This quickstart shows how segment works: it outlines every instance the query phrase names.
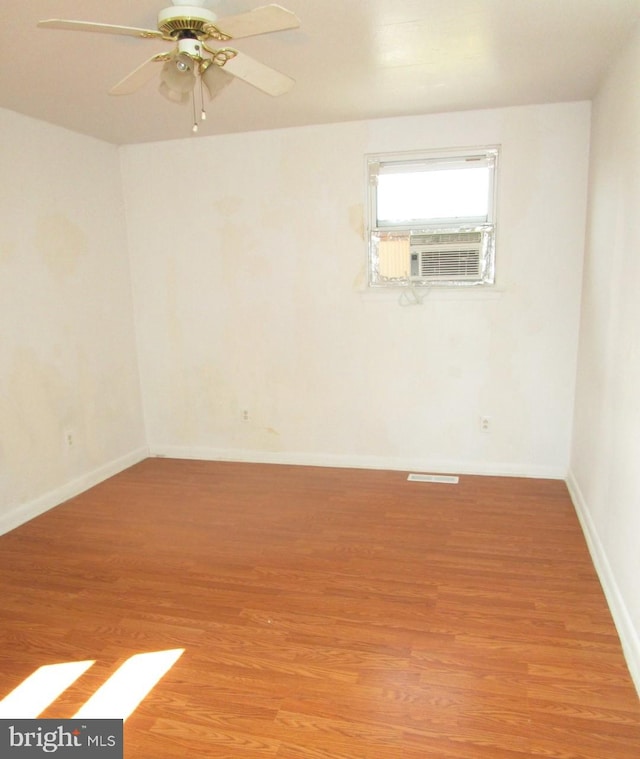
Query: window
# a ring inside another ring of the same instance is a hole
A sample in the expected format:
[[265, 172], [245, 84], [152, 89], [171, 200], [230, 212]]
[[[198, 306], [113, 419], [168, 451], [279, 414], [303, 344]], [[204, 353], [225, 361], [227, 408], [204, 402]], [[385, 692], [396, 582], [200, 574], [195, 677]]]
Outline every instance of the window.
[[374, 286], [410, 286], [419, 285], [459, 286], [492, 284], [494, 280], [495, 236], [495, 180], [498, 148], [493, 147], [443, 153], [397, 154], [367, 156], [369, 228], [369, 285]]

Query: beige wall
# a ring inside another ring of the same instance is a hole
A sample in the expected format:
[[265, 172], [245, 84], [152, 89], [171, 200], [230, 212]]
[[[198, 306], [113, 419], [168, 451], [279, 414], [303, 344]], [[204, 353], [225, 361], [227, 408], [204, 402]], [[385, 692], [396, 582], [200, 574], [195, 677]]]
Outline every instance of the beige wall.
[[[125, 147], [122, 154], [148, 441], [152, 452], [170, 455], [304, 463], [563, 477], [567, 471], [571, 428], [585, 217], [590, 108], [588, 102], [394, 119], [225, 136]], [[364, 156], [368, 152], [501, 144], [498, 220], [497, 287], [492, 291], [432, 292], [421, 306], [401, 307], [395, 295], [365, 293]], [[491, 417], [491, 433], [480, 432], [479, 416]]]
[[[143, 454], [145, 447], [134, 339], [124, 211], [117, 149], [112, 146], [0, 109], [0, 165], [2, 169], [0, 195], [0, 533], [120, 469]], [[73, 446], [66, 446], [66, 433], [72, 434]]]
[[593, 106], [589, 209], [574, 431], [569, 482], [591, 545], [592, 552], [616, 620], [636, 684], [640, 693], [640, 396], [640, 299], [637, 292], [640, 279], [640, 93], [638, 89], [640, 66], [640, 34], [637, 30], [603, 84]]

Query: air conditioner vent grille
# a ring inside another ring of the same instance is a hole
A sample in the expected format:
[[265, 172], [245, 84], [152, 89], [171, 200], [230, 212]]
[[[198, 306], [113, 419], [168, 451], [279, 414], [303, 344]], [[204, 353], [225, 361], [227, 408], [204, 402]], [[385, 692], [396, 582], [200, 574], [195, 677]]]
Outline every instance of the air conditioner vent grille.
[[482, 281], [484, 238], [481, 230], [467, 231], [455, 230], [443, 231], [424, 232], [410, 235], [410, 278], [415, 281], [446, 282], [477, 282]]
[[482, 241], [482, 232], [478, 231], [472, 232], [448, 232], [411, 235], [411, 246], [422, 245], [433, 245], [472, 244], [480, 245]]
[[480, 252], [478, 248], [472, 249], [440, 250], [422, 250], [419, 255], [419, 277], [433, 279], [465, 279], [470, 278], [475, 279], [479, 277], [480, 257]]

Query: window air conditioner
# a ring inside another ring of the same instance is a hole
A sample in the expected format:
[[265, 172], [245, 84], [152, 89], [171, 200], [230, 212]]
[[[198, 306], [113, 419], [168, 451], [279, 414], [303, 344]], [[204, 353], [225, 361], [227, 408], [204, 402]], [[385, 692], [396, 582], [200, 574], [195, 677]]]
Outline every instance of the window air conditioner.
[[410, 242], [410, 280], [415, 281], [482, 281], [482, 255], [483, 235], [479, 230], [471, 232], [441, 232], [411, 235]]

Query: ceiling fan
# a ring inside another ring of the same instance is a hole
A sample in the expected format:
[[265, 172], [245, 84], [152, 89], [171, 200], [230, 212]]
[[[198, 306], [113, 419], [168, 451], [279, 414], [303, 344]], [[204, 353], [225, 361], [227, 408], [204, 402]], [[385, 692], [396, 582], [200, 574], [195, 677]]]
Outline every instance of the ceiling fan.
[[160, 75], [160, 91], [168, 100], [178, 103], [192, 102], [194, 113], [193, 132], [199, 130], [195, 113], [196, 92], [199, 88], [202, 121], [207, 117], [204, 108], [204, 91], [212, 98], [237, 77], [273, 97], [288, 92], [295, 83], [293, 79], [237, 50], [223, 45], [230, 40], [300, 27], [300, 21], [294, 13], [276, 4], [271, 4], [237, 15], [220, 18], [210, 9], [204, 7], [206, 0], [172, 0], [172, 5], [159, 11], [156, 30], [75, 20], [55, 19], [41, 20], [38, 27], [54, 29], [102, 33], [163, 40], [174, 45], [171, 50], [154, 54], [126, 76], [109, 90], [110, 95], [124, 95], [133, 93], [158, 74]]

